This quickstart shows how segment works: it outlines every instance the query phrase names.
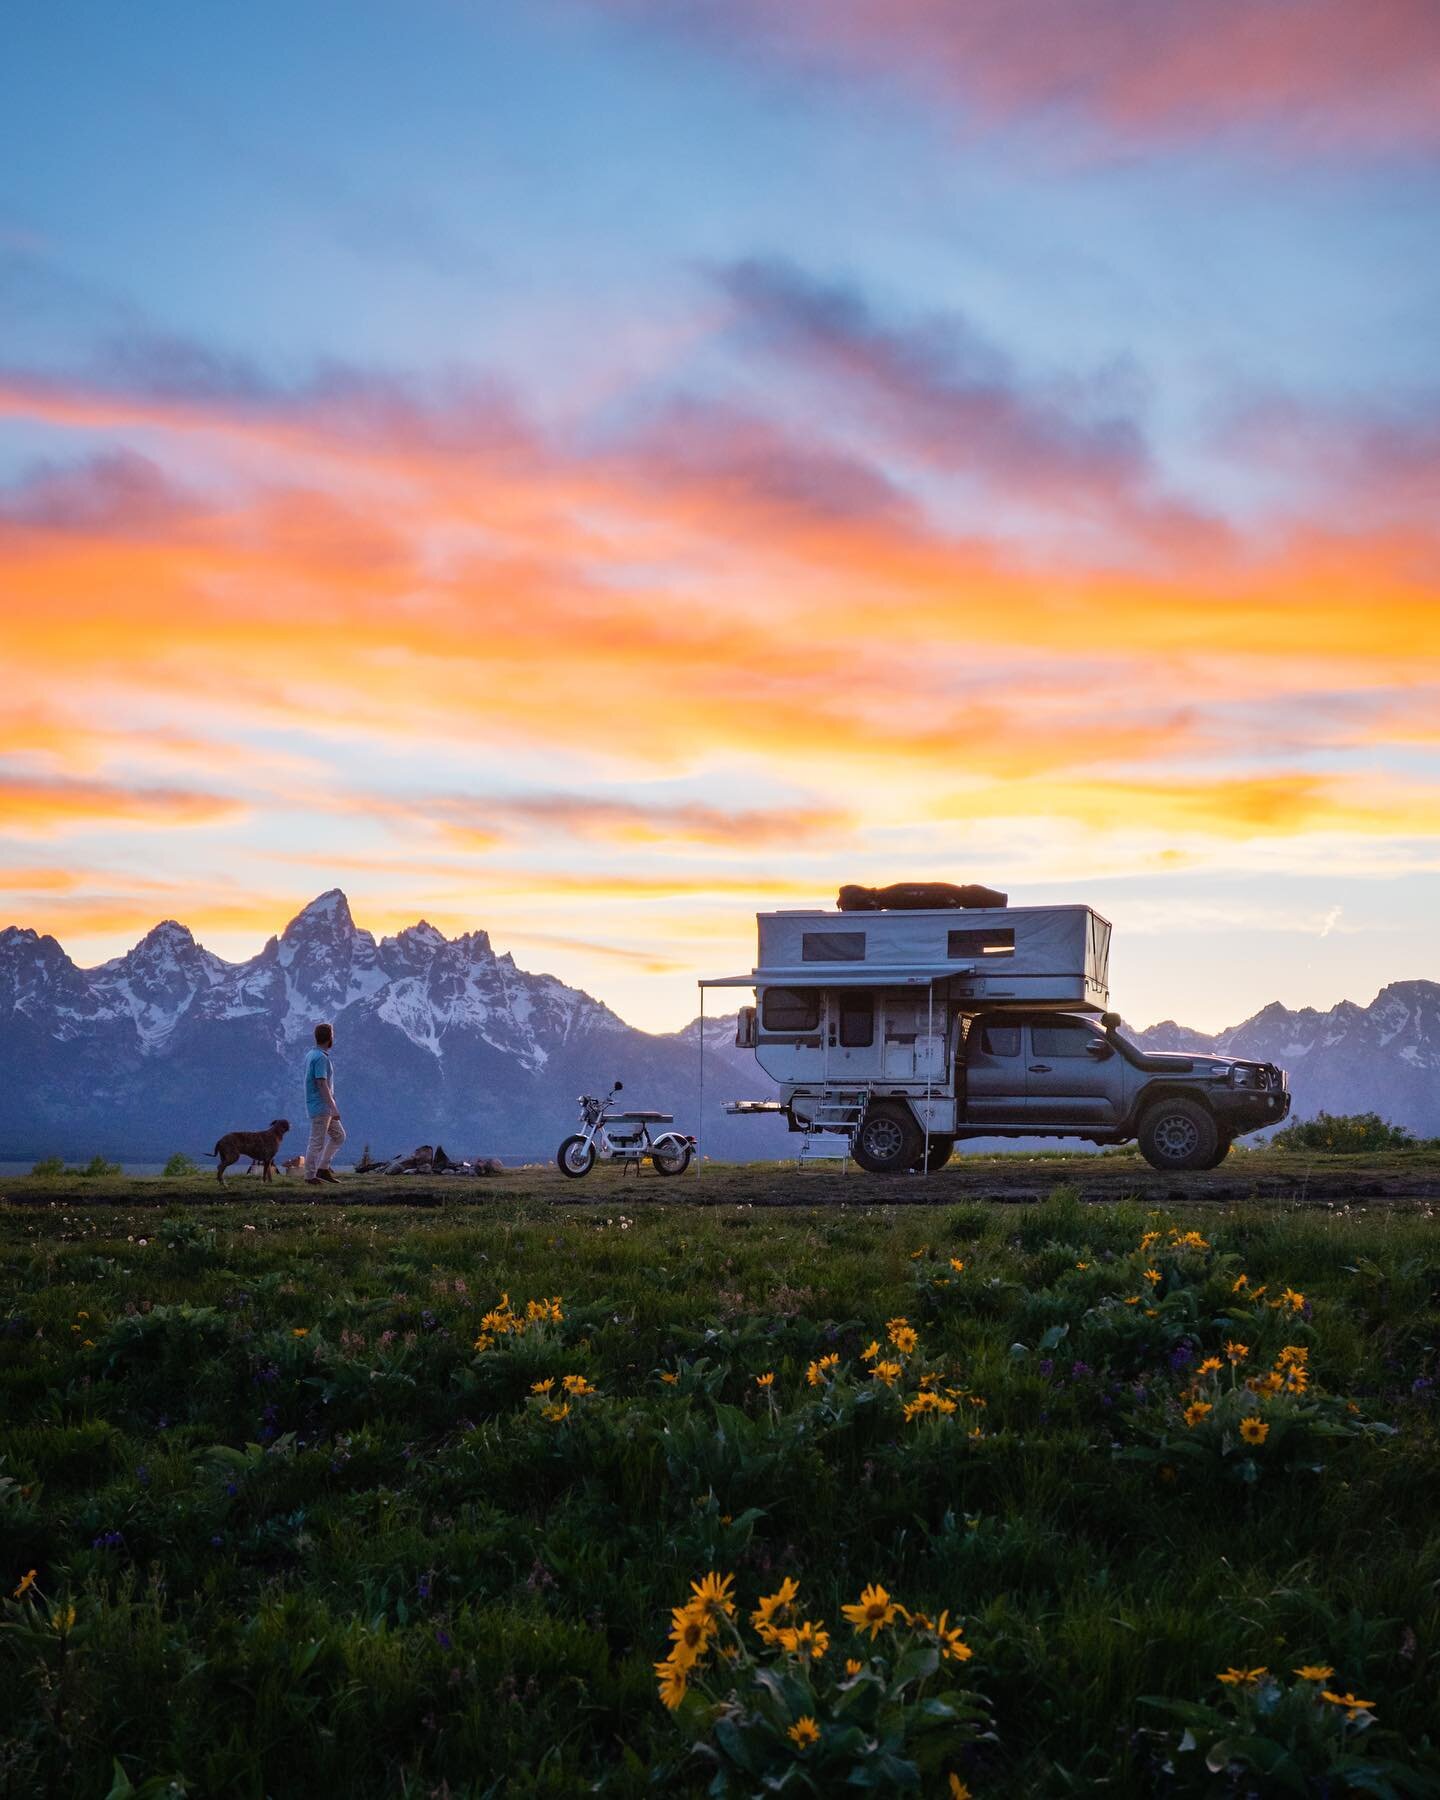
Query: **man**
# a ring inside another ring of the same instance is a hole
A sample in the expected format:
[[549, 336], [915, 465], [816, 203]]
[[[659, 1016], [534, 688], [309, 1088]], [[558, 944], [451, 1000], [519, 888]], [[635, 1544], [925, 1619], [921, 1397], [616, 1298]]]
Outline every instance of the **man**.
[[314, 1027], [315, 1048], [308, 1055], [305, 1067], [305, 1099], [311, 1124], [305, 1176], [307, 1185], [339, 1182], [328, 1166], [345, 1137], [334, 1095], [333, 1065], [329, 1053], [333, 1046], [334, 1036], [332, 1025], [323, 1021]]

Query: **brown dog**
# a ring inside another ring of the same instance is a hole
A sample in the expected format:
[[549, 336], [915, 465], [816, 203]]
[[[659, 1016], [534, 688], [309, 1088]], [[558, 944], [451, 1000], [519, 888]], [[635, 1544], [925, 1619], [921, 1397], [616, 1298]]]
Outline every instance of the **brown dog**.
[[243, 1157], [249, 1157], [263, 1164], [263, 1179], [268, 1182], [272, 1179], [273, 1162], [284, 1136], [290, 1128], [289, 1120], [275, 1119], [267, 1130], [262, 1132], [244, 1131], [231, 1132], [221, 1137], [210, 1154], [218, 1158], [217, 1179], [223, 1185], [224, 1170]]

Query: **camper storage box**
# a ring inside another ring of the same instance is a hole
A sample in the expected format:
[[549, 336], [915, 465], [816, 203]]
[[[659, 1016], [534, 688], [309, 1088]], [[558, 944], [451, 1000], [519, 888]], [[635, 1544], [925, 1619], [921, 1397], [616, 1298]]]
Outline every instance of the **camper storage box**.
[[1108, 1006], [1109, 922], [1086, 906], [964, 908], [865, 912], [784, 911], [758, 914], [759, 963], [754, 972], [756, 986], [848, 987], [934, 984], [936, 993], [964, 1006], [1044, 1005], [1099, 1012]]

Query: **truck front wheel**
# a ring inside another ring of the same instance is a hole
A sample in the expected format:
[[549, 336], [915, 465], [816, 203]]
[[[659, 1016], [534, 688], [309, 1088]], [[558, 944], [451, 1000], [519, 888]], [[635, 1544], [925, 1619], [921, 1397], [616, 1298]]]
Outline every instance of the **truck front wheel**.
[[912, 1169], [924, 1154], [924, 1137], [909, 1108], [898, 1104], [881, 1102], [868, 1107], [854, 1140], [852, 1155], [857, 1164], [868, 1172], [883, 1174], [899, 1173]]
[[1213, 1114], [1197, 1101], [1179, 1096], [1154, 1101], [1141, 1119], [1138, 1136], [1140, 1150], [1152, 1167], [1163, 1171], [1202, 1169], [1215, 1166], [1219, 1159], [1216, 1154], [1220, 1143], [1220, 1132]]

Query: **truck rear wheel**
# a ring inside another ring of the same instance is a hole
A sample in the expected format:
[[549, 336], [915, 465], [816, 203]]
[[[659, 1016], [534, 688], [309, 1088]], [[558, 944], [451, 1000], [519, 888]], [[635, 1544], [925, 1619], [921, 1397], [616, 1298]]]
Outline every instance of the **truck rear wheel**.
[[955, 1140], [951, 1137], [932, 1134], [929, 1139], [928, 1156], [923, 1151], [915, 1166], [916, 1171], [933, 1172], [945, 1167], [953, 1155]]
[[900, 1173], [914, 1168], [924, 1153], [924, 1137], [909, 1108], [893, 1102], [880, 1102], [870, 1106], [863, 1117], [852, 1146], [852, 1156], [859, 1166], [871, 1173], [884, 1174]]
[[1141, 1152], [1152, 1167], [1163, 1171], [1202, 1169], [1215, 1166], [1221, 1135], [1213, 1114], [1201, 1103], [1183, 1096], [1158, 1099], [1151, 1103], [1140, 1122], [1138, 1137]]

